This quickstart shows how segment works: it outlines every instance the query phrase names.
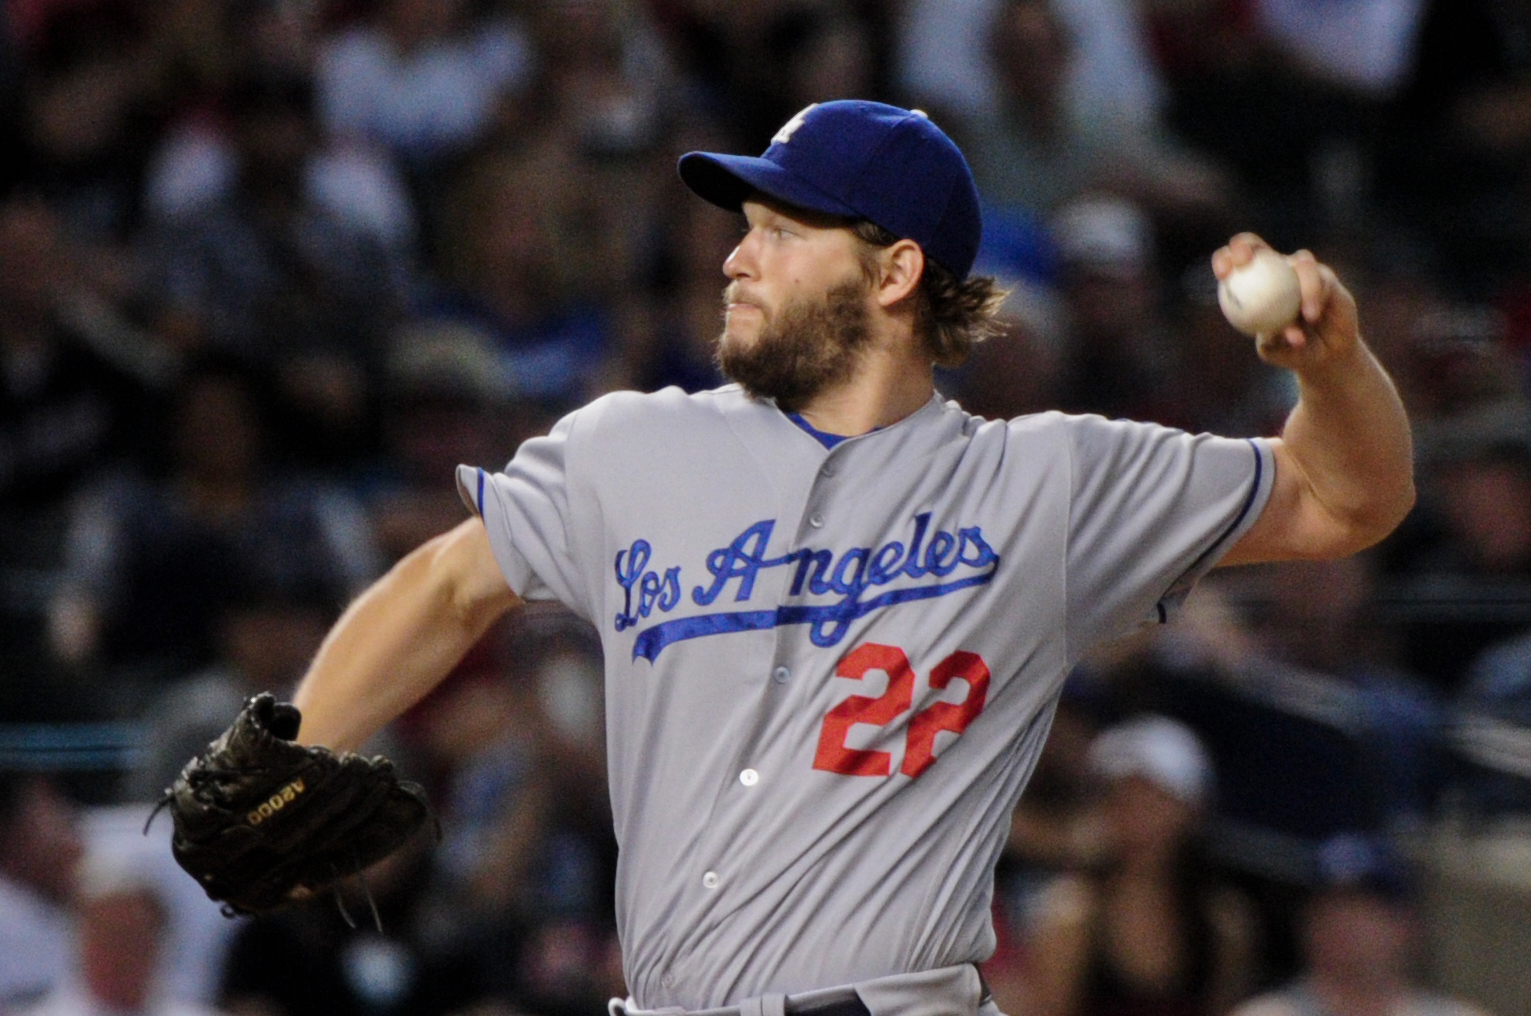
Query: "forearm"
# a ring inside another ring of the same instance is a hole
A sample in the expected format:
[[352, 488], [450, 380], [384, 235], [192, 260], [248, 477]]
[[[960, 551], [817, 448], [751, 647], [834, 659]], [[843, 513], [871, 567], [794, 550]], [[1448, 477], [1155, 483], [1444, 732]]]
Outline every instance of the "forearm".
[[1331, 530], [1346, 546], [1323, 548], [1326, 552], [1350, 553], [1371, 545], [1391, 531], [1409, 511], [1414, 501], [1411, 434], [1405, 410], [1388, 375], [1366, 346], [1358, 340], [1350, 350], [1298, 375], [1300, 398], [1282, 433], [1287, 468], [1296, 467], [1310, 504], [1325, 514]]
[[298, 689], [293, 701], [304, 713], [300, 741], [352, 750], [431, 690], [506, 610], [520, 601], [504, 585], [493, 562], [481, 524], [472, 520], [414, 550], [351, 604], [328, 635]]

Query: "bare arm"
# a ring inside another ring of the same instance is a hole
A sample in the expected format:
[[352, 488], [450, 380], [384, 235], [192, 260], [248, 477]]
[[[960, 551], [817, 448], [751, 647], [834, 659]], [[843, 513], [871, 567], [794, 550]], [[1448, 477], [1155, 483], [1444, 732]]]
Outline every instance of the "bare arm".
[[[1299, 322], [1258, 340], [1259, 353], [1265, 361], [1294, 371], [1301, 395], [1279, 438], [1271, 442], [1276, 463], [1274, 488], [1261, 516], [1221, 562], [1226, 565], [1278, 560], [1335, 558], [1354, 553], [1381, 540], [1401, 522], [1414, 503], [1411, 432], [1403, 406], [1389, 377], [1359, 336], [1355, 301], [1331, 270], [1305, 251], [1289, 256], [1303, 289]], [[1213, 268], [1220, 279], [1265, 244], [1251, 234], [1241, 234], [1214, 255]]]
[[340, 750], [352, 750], [431, 690], [504, 612], [521, 602], [506, 584], [493, 557], [482, 522], [476, 516], [412, 551], [348, 607], [326, 638], [293, 698], [304, 715], [299, 740]]

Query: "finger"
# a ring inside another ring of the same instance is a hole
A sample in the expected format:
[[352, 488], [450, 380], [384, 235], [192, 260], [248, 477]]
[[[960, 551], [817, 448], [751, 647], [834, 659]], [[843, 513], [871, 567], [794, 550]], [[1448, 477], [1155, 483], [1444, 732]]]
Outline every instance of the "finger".
[[1214, 252], [1212, 260], [1214, 273], [1218, 279], [1224, 278], [1233, 268], [1245, 266], [1253, 258], [1256, 250], [1270, 246], [1257, 235], [1251, 232], [1242, 232], [1232, 237], [1228, 244]]
[[1304, 249], [1288, 257], [1298, 277], [1301, 295], [1300, 310], [1300, 318], [1309, 324], [1316, 323], [1322, 315], [1328, 298], [1329, 288], [1324, 279], [1321, 267], [1312, 253]]
[[1286, 350], [1301, 349], [1308, 343], [1307, 333], [1295, 323], [1270, 333], [1263, 333], [1257, 336], [1257, 348], [1261, 355], [1267, 358]]

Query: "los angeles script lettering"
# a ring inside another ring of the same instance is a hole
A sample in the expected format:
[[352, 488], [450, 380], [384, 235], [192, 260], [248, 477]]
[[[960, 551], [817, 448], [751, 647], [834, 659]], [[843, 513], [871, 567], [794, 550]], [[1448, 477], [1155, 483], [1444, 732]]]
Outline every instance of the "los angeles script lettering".
[[[792, 569], [788, 596], [834, 597], [828, 604], [780, 608], [769, 618], [761, 611], [686, 618], [687, 630], [647, 641], [655, 654], [664, 644], [682, 638], [793, 623], [811, 623], [813, 643], [826, 647], [841, 641], [852, 619], [877, 606], [943, 594], [986, 582], [999, 564], [999, 555], [985, 542], [979, 526], [961, 527], [954, 533], [931, 528], [931, 512], [914, 515], [908, 543], [896, 539], [877, 547], [853, 547], [843, 551], [806, 547], [768, 558], [767, 551], [776, 520], [762, 520], [745, 529], [728, 545], [710, 551], [705, 561], [710, 580], [691, 589], [692, 602], [705, 608], [724, 598], [732, 584], [735, 604], [750, 601], [758, 576], [775, 567]], [[615, 629], [622, 632], [654, 614], [672, 612], [683, 600], [681, 568], [649, 569], [653, 549], [646, 540], [637, 539], [628, 550], [617, 552], [614, 563], [616, 578], [624, 593], [623, 610], [615, 616]], [[869, 598], [870, 589], [896, 584], [898, 589]], [[945, 581], [960, 569], [964, 572], [956, 581]], [[708, 618], [717, 619], [710, 625], [700, 624]], [[640, 646], [637, 655], [651, 655]]]

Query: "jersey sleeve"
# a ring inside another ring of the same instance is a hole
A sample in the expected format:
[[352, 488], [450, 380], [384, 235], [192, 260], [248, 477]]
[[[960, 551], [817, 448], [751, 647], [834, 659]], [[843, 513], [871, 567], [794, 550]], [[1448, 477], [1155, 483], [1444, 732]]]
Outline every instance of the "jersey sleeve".
[[1175, 612], [1196, 581], [1215, 565], [1257, 519], [1273, 486], [1274, 460], [1267, 441], [1190, 434], [1162, 426], [1089, 416], [1067, 418], [1069, 452], [1071, 459], [1071, 497], [1065, 559], [1070, 653], [1077, 656], [1098, 640], [1119, 635], [1145, 622], [1164, 622]]
[[582, 616], [589, 617], [588, 598], [570, 535], [569, 458], [578, 412], [563, 418], [547, 436], [526, 440], [502, 472], [491, 472], [475, 466], [459, 465], [456, 475], [457, 488], [465, 504], [483, 519], [494, 556], [511, 590], [525, 600], [558, 600]]

